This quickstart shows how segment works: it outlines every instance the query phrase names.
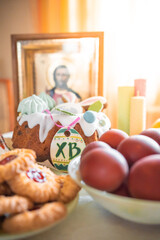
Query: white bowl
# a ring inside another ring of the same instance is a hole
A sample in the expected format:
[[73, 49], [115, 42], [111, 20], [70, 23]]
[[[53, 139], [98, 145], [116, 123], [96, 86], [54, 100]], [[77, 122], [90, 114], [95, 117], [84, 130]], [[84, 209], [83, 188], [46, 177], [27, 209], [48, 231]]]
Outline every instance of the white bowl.
[[68, 171], [70, 175], [75, 181], [76, 183], [87, 191], [89, 195], [91, 195], [96, 202], [97, 202], [106, 209], [116, 215], [127, 220], [128, 220], [139, 223], [148, 224], [160, 224], [160, 202], [156, 201], [143, 200], [139, 199], [132, 198], [120, 196], [103, 191], [98, 190], [87, 185], [82, 181], [80, 175], [79, 171], [80, 157], [77, 157], [71, 161], [68, 167]]

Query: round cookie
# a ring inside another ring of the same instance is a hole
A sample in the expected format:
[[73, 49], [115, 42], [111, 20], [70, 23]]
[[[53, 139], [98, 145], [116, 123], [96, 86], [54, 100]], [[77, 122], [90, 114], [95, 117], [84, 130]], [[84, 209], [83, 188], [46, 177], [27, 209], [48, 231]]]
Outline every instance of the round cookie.
[[0, 183], [7, 181], [11, 179], [18, 173], [23, 170], [24, 170], [29, 166], [35, 162], [36, 155], [34, 151], [29, 149], [17, 149], [10, 151], [0, 155]]
[[37, 229], [48, 226], [65, 217], [65, 216], [67, 212], [66, 208], [64, 204], [59, 202], [53, 202], [55, 203], [50, 203], [44, 204], [41, 208], [34, 210], [25, 212], [5, 219], [2, 225], [2, 227], [5, 232], [12, 233], [19, 233], [36, 230]]
[[27, 171], [24, 171], [17, 175], [12, 179], [8, 182], [8, 183], [12, 191], [22, 196], [24, 196], [28, 197], [32, 200], [37, 203], [43, 203], [48, 201], [52, 201], [57, 199], [59, 194], [60, 189], [60, 185], [61, 184], [56, 181], [57, 177], [51, 170], [46, 167], [38, 165], [39, 164], [34, 164], [30, 167], [29, 167]]
[[80, 190], [81, 189], [69, 175], [60, 175], [59, 177], [58, 175], [58, 180], [61, 184], [60, 195], [59, 193], [58, 201], [65, 203], [67, 203], [74, 199]]
[[27, 198], [15, 195], [13, 196], [0, 196], [0, 215], [9, 214], [11, 214], [20, 213], [33, 208], [33, 204], [32, 201]]

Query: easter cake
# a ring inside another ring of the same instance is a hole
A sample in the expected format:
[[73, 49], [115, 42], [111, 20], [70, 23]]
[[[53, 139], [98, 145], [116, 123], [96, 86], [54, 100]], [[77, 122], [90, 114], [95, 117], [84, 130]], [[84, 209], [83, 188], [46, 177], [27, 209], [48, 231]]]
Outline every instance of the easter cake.
[[18, 110], [19, 114], [16, 125], [14, 129], [12, 140], [14, 148], [26, 148], [34, 150], [37, 156], [37, 161], [42, 162], [47, 159], [58, 169], [67, 170], [68, 163], [76, 156], [80, 155], [85, 146], [91, 142], [98, 140], [101, 135], [111, 127], [110, 121], [106, 115], [100, 110], [103, 108], [102, 97], [96, 97], [86, 112], [81, 103], [65, 103], [56, 106], [54, 100], [47, 94], [44, 93], [38, 96], [34, 95], [24, 99], [19, 103]]

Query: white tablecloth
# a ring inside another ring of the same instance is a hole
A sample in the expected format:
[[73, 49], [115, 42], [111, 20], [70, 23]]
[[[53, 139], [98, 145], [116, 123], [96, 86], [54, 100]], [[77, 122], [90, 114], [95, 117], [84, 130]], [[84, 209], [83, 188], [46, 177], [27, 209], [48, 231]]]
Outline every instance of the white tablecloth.
[[112, 214], [108, 211], [104, 209], [95, 202], [85, 191], [86, 190], [81, 190], [80, 193], [79, 200], [78, 204], [71, 214], [63, 221], [59, 225], [55, 226], [49, 230], [38, 235], [33, 236], [25, 239], [32, 240], [83, 240], [143, 240], [160, 240], [160, 225], [146, 225], [138, 224], [124, 220]]

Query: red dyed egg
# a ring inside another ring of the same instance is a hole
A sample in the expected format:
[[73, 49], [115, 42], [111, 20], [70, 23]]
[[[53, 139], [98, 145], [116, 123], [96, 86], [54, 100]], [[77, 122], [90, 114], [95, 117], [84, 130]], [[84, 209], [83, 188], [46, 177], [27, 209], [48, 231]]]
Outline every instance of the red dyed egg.
[[146, 199], [151, 200], [160, 200], [160, 154], [154, 154], [156, 155], [152, 155], [142, 158], [131, 167], [128, 180], [128, 188], [131, 195], [132, 196], [136, 198]]
[[156, 141], [160, 146], [160, 128], [150, 128], [148, 129], [147, 129], [141, 132], [140, 135], [144, 135], [149, 137]]
[[146, 136], [140, 135], [134, 135], [122, 141], [119, 145], [117, 149], [126, 159], [129, 165], [130, 166], [140, 159], [146, 156], [154, 154], [160, 154], [160, 148], [157, 142], [150, 138]]
[[126, 177], [128, 173], [128, 165], [125, 159], [122, 154], [115, 150], [110, 148], [110, 149], [105, 150], [102, 148], [97, 148], [93, 150], [92, 150], [85, 154], [82, 161], [80, 161], [80, 174], [83, 181], [88, 185], [100, 190], [110, 191], [114, 191], [116, 189], [122, 184]]
[[121, 130], [117, 129], [113, 129], [106, 131], [100, 138], [99, 140], [104, 142], [110, 145], [112, 148], [117, 149], [117, 148], [121, 141], [129, 137], [128, 134]]
[[96, 148], [101, 148], [108, 149], [111, 147], [109, 145], [101, 141], [96, 141], [89, 143], [84, 149], [81, 155], [81, 160], [83, 157], [87, 152], [92, 150]]

